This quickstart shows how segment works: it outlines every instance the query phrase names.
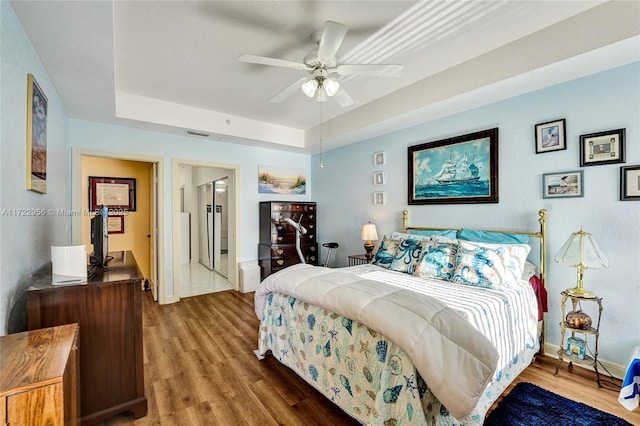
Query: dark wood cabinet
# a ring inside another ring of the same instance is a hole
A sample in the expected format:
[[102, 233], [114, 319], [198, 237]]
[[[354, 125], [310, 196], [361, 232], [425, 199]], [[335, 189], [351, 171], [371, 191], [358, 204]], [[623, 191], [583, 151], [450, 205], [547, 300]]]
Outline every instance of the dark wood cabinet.
[[80, 329], [80, 394], [81, 424], [86, 425], [95, 424], [122, 412], [131, 411], [137, 419], [147, 414], [147, 401], [144, 390], [142, 324], [142, 275], [131, 251], [109, 252], [113, 259], [108, 262], [109, 271], [98, 270], [85, 284], [53, 286], [50, 279], [35, 284], [27, 291], [27, 304], [28, 326], [30, 330], [78, 322]]
[[258, 255], [261, 272], [261, 280], [279, 270], [300, 262], [296, 247], [296, 232], [294, 227], [285, 222], [285, 218], [290, 218], [296, 222], [300, 222], [308, 232], [300, 239], [300, 246], [306, 263], [317, 265], [319, 256], [317, 240], [317, 207], [315, 202], [296, 202], [268, 201], [260, 203], [259, 214], [259, 225], [260, 229]]

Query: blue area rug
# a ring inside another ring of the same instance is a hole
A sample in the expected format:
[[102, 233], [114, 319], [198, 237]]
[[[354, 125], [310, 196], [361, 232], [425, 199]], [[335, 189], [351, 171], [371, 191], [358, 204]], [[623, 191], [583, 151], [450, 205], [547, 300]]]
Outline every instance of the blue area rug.
[[486, 418], [484, 426], [555, 426], [559, 425], [610, 426], [627, 426], [632, 425], [624, 420], [581, 403], [570, 400], [529, 383], [520, 382], [513, 389]]

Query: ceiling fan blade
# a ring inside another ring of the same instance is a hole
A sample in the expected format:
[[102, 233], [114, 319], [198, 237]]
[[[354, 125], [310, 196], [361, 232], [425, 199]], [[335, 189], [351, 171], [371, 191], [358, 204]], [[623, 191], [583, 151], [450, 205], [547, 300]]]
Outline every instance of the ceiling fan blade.
[[299, 70], [309, 71], [313, 69], [304, 64], [295, 62], [272, 58], [253, 55], [244, 54], [239, 57], [239, 61], [249, 63], [281, 67]]
[[269, 102], [274, 103], [279, 103], [296, 92], [297, 90], [301, 91], [301, 85], [310, 79], [305, 77], [299, 79], [273, 97]]
[[332, 21], [326, 21], [325, 24], [322, 36], [319, 43], [318, 53], [317, 55], [319, 59], [333, 59], [342, 43], [347, 32], [347, 28], [345, 25]]
[[341, 75], [355, 75], [378, 76], [391, 76], [396, 77], [400, 76], [403, 70], [403, 65], [387, 64], [345, 64], [337, 67], [336, 72]]
[[347, 92], [341, 87], [338, 91], [333, 97], [338, 103], [341, 107], [346, 107], [351, 105], [355, 102], [353, 100]]

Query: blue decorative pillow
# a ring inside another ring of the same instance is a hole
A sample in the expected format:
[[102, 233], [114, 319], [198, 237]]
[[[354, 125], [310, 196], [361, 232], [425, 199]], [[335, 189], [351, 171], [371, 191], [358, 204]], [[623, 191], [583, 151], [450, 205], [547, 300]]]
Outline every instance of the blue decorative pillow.
[[389, 268], [391, 270], [413, 274], [416, 265], [420, 258], [422, 250], [423, 239], [418, 239], [408, 238], [401, 241], [392, 260], [391, 264]]
[[522, 234], [513, 234], [478, 230], [466, 228], [463, 228], [457, 232], [457, 238], [461, 240], [476, 242], [498, 244], [528, 244], [529, 240], [529, 236]]
[[389, 268], [391, 264], [401, 240], [391, 238], [385, 235], [376, 253], [372, 263], [385, 268]]
[[460, 241], [456, 256], [456, 265], [452, 281], [464, 284], [488, 288], [516, 287], [520, 284], [525, 263], [530, 249], [529, 245], [515, 244], [488, 244]]
[[450, 280], [454, 272], [456, 259], [457, 245], [458, 244], [431, 240], [423, 244], [421, 256], [415, 268], [413, 275], [425, 278], [434, 278], [446, 280]]

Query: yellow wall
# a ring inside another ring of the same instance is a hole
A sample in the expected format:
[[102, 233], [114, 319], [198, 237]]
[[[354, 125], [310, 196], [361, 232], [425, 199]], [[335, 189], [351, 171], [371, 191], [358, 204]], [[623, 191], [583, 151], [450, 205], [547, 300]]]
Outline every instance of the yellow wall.
[[[126, 212], [124, 219], [124, 234], [110, 234], [108, 239], [109, 251], [131, 250], [134, 255], [140, 269], [145, 278], [150, 279], [150, 238], [146, 237], [151, 233], [150, 229], [151, 199], [150, 201], [152, 167], [151, 163], [95, 157], [83, 156], [81, 165], [83, 186], [82, 197], [82, 207], [89, 209], [89, 176], [97, 176], [123, 178], [136, 178], [136, 211]], [[92, 215], [82, 215], [82, 244], [86, 244], [88, 254], [94, 250], [90, 240], [90, 221]]]

